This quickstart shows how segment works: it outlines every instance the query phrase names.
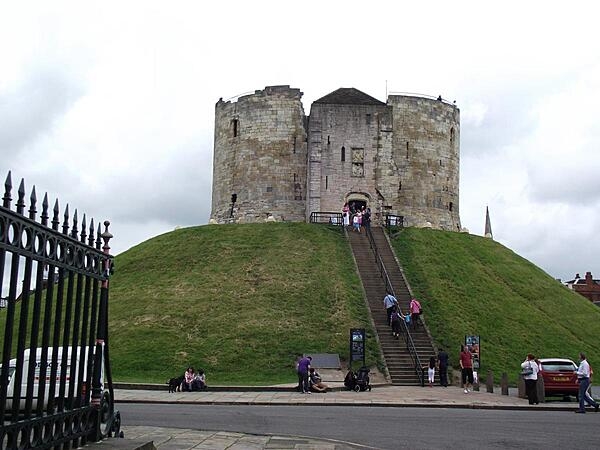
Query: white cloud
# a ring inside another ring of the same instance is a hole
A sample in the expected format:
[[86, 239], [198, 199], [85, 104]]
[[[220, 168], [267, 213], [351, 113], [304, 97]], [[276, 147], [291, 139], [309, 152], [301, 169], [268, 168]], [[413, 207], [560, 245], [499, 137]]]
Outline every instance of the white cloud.
[[[461, 216], [463, 224], [479, 235], [483, 233], [485, 206], [489, 204], [495, 238], [553, 274], [565, 278], [589, 270], [599, 273], [595, 232], [598, 228], [598, 164], [594, 152], [600, 143], [596, 106], [600, 99], [600, 61], [597, 56], [596, 16], [585, 8], [567, 8], [555, 2], [539, 4], [509, 1], [499, 5], [470, 1], [458, 4], [431, 0], [412, 4], [377, 1], [369, 3], [354, 1], [287, 3], [272, 1], [242, 2], [105, 2], [94, 4], [56, 1], [49, 5], [14, 2], [3, 7], [0, 26], [0, 175], [12, 169], [14, 179], [22, 177], [48, 192], [100, 221], [111, 219], [116, 254], [156, 234], [181, 226], [206, 223], [209, 214], [215, 101], [276, 84], [288, 84], [303, 90], [305, 110], [308, 114], [312, 101], [340, 87], [355, 87], [384, 101], [386, 91], [420, 92], [456, 101], [461, 111]], [[577, 238], [589, 242], [585, 247], [572, 246]]]

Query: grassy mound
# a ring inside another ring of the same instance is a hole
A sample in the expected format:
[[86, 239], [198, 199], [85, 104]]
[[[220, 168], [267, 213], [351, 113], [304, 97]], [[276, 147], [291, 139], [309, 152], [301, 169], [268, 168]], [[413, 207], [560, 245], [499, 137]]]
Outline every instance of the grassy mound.
[[[339, 353], [342, 358], [347, 357], [349, 349], [349, 328], [364, 327], [373, 335], [360, 283], [349, 246], [338, 228], [297, 223], [270, 223], [272, 224], [212, 225], [181, 229], [153, 238], [116, 257], [116, 274], [111, 278], [109, 330], [113, 378], [118, 381], [161, 382], [183, 371], [187, 365], [204, 368], [211, 384], [271, 384], [296, 381], [294, 365], [297, 355], [303, 353]], [[375, 340], [370, 338], [367, 349], [367, 363], [378, 364], [379, 356]]]
[[424, 318], [437, 344], [447, 349], [457, 368], [459, 348], [466, 335], [481, 335], [481, 372], [484, 376], [491, 369], [498, 381], [502, 372], [507, 372], [511, 381], [516, 382], [522, 361], [529, 351], [539, 357], [567, 357], [576, 360], [580, 351], [585, 352], [591, 364], [600, 367], [600, 309], [583, 297], [569, 290], [537, 267], [495, 241], [471, 235], [425, 229], [405, 229], [392, 243], [415, 295], [420, 298], [424, 308]]

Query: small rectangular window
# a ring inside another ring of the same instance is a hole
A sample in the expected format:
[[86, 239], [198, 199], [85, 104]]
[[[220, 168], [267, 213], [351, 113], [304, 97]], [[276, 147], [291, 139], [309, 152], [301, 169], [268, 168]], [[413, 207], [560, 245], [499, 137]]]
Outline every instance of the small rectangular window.
[[272, 186], [267, 186], [266, 188], [266, 192], [272, 192], [273, 189]]
[[342, 146], [341, 151], [341, 162], [344, 162], [345, 160], [345, 148], [346, 147]]
[[237, 137], [238, 135], [238, 119], [233, 119], [232, 121], [233, 137]]

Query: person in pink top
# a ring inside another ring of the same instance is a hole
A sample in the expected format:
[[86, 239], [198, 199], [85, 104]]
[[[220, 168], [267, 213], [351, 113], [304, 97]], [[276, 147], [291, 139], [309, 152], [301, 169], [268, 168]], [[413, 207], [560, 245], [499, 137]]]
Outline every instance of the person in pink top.
[[421, 312], [421, 305], [419, 301], [415, 298], [412, 298], [410, 303], [409, 308], [411, 315], [411, 322], [414, 330], [417, 326], [417, 322], [420, 316]]

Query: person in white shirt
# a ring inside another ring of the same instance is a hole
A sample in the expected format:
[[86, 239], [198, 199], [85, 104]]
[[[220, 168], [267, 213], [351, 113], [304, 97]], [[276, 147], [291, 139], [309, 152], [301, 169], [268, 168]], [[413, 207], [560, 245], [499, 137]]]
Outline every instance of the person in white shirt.
[[390, 324], [391, 322], [391, 315], [394, 308], [395, 307], [399, 307], [397, 299], [389, 292], [386, 292], [386, 295], [383, 300], [384, 307], [386, 308], [387, 319], [387, 323]]
[[539, 367], [535, 360], [535, 356], [532, 353], [528, 354], [526, 359], [521, 365], [522, 369], [532, 372], [523, 376], [525, 382], [526, 392], [527, 397], [530, 405], [536, 404], [540, 403], [537, 394], [537, 382]]
[[580, 353], [580, 363], [577, 371], [577, 375], [579, 386], [579, 408], [575, 413], [585, 413], [585, 402], [589, 405], [594, 407], [596, 412], [598, 411], [600, 406], [594, 399], [587, 395], [587, 391], [589, 386], [590, 380], [590, 367], [587, 361], [584, 353]]

